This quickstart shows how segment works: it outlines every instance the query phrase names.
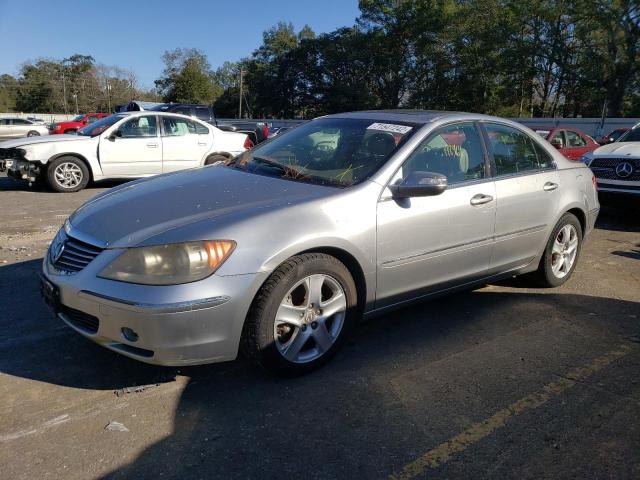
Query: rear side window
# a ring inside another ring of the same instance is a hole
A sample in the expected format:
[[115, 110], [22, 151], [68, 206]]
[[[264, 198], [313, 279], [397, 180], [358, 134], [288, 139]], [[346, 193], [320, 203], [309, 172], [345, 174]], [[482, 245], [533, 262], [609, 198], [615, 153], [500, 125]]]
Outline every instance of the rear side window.
[[13, 119], [13, 125], [27, 125], [31, 124], [31, 123], [25, 120], [21, 119]]
[[173, 117], [163, 117], [163, 127], [165, 136], [183, 136], [197, 133], [196, 123], [183, 118]]
[[197, 134], [209, 134], [210, 132], [210, 130], [205, 126], [199, 123], [195, 122], [194, 122]]
[[587, 143], [578, 133], [568, 130], [564, 133], [566, 134], [567, 144], [568, 147], [582, 147], [587, 145]]
[[546, 169], [554, 167], [554, 161], [552, 156], [540, 145], [535, 141], [531, 143], [533, 143], [534, 147], [538, 160], [539, 166], [542, 169]]
[[533, 145], [534, 142], [524, 133], [512, 127], [504, 125], [487, 123], [485, 126], [489, 140], [489, 144], [492, 152], [496, 168], [496, 174], [499, 176], [516, 174], [537, 171], [539, 168], [537, 155]]

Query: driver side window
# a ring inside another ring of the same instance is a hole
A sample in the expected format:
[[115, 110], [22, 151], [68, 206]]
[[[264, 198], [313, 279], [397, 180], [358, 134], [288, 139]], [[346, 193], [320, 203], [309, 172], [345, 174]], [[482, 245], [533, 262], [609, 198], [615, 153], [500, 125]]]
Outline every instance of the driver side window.
[[472, 122], [465, 122], [444, 127], [435, 131], [420, 145], [413, 151], [402, 167], [402, 175], [403, 179], [416, 172], [423, 172], [438, 173], [446, 176], [448, 185], [485, 178], [485, 160], [484, 153], [479, 132]]
[[157, 133], [156, 116], [154, 114], [149, 116], [141, 116], [132, 118], [126, 122], [119, 128], [123, 138], [155, 137]]

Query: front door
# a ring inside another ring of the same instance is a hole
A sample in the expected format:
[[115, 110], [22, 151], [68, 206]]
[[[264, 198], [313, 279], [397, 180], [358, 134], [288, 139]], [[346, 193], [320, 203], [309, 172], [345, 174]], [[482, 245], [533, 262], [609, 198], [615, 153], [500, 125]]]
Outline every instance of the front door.
[[548, 231], [553, 225], [557, 209], [559, 182], [559, 177], [551, 156], [543, 147], [525, 133], [510, 126], [492, 123], [485, 123], [488, 144], [493, 157], [497, 200], [495, 232], [495, 243], [491, 265], [492, 273], [506, 271], [529, 264], [540, 252], [547, 239]]
[[489, 266], [492, 251], [496, 205], [495, 183], [488, 174], [489, 170], [478, 128], [471, 121], [443, 127], [430, 135], [409, 157], [391, 182], [400, 181], [413, 172], [425, 171], [446, 174], [449, 185], [445, 192], [437, 196], [395, 200], [384, 192], [378, 204], [377, 217], [377, 307], [392, 305], [414, 296], [466, 283], [485, 276]]
[[103, 174], [110, 177], [130, 177], [158, 174], [162, 172], [162, 141], [159, 135], [156, 115], [145, 115], [131, 117], [119, 125], [114, 137], [110, 139], [106, 133], [101, 136], [99, 147], [99, 158]]

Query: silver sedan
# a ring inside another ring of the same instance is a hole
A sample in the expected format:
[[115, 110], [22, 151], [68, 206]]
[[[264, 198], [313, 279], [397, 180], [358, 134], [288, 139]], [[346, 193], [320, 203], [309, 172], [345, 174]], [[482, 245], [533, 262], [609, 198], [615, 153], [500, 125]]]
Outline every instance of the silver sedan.
[[504, 119], [480, 115], [438, 112], [371, 111], [327, 116], [299, 126], [235, 158], [229, 165], [216, 165], [128, 183], [99, 195], [74, 212], [53, 241], [43, 264], [42, 292], [60, 319], [81, 334], [114, 351], [145, 362], [166, 365], [201, 364], [235, 359], [240, 347], [267, 370], [288, 375], [304, 373], [324, 364], [342, 345], [357, 320], [448, 292], [525, 273], [541, 285], [553, 288], [566, 282], [574, 271], [585, 236], [592, 230], [599, 208], [593, 173], [582, 163], [569, 161], [529, 129]]
[[44, 124], [25, 118], [0, 118], [0, 140], [15, 138], [40, 136], [43, 135], [49, 135], [49, 130]]

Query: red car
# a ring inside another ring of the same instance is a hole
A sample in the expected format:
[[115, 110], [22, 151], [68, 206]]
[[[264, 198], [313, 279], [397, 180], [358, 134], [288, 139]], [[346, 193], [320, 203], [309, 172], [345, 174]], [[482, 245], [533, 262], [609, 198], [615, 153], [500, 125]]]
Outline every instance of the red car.
[[87, 125], [110, 115], [107, 113], [89, 113], [87, 114], [82, 114], [75, 117], [69, 121], [60, 122], [51, 124], [49, 128], [49, 134], [62, 134], [73, 133]]
[[557, 127], [552, 129], [541, 127], [532, 127], [533, 130], [547, 140], [563, 154], [567, 159], [579, 162], [583, 155], [596, 149], [600, 146], [595, 140], [585, 133], [578, 129], [565, 127]]

